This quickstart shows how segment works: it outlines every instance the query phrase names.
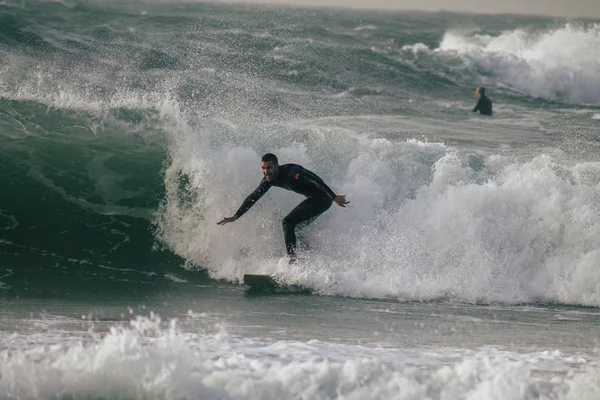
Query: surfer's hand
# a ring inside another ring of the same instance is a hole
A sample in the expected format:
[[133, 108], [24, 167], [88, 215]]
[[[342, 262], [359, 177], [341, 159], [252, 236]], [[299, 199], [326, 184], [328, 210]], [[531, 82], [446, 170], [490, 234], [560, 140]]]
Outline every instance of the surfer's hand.
[[223, 225], [232, 222], [233, 222], [238, 219], [236, 218], [238, 217], [235, 216], [231, 217], [224, 217], [221, 221], [217, 222], [217, 225]]
[[335, 203], [342, 207], [346, 207], [346, 205], [350, 203], [350, 202], [346, 200], [346, 195], [337, 195], [333, 200]]

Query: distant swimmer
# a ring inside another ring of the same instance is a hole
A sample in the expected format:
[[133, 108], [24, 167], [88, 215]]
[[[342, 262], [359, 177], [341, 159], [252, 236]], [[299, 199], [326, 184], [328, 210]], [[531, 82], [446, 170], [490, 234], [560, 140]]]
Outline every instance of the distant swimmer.
[[492, 103], [490, 99], [485, 95], [485, 87], [477, 87], [476, 94], [479, 98], [478, 102], [473, 111], [474, 112], [478, 111], [483, 115], [492, 116], [493, 112], [492, 111]]
[[282, 221], [286, 249], [291, 261], [296, 259], [296, 238], [295, 231], [297, 227], [303, 227], [309, 224], [330, 207], [333, 202], [344, 208], [350, 202], [346, 200], [345, 195], [337, 195], [327, 186], [319, 176], [297, 164], [289, 164], [279, 165], [277, 157], [273, 154], [269, 153], [263, 156], [261, 162], [262, 171], [264, 176], [259, 185], [244, 201], [233, 217], [225, 217], [216, 224], [223, 225], [235, 221], [245, 213], [273, 186], [280, 187], [308, 197], [291, 211]]

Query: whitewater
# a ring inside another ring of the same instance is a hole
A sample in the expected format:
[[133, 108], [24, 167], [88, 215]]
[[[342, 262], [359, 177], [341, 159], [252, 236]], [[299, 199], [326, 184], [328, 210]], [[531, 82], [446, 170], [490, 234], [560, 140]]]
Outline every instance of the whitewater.
[[[596, 399], [599, 385], [598, 355], [600, 307], [600, 162], [598, 141], [600, 110], [600, 22], [528, 16], [368, 11], [217, 4], [66, 0], [62, 2], [0, 2], [0, 398], [253, 399]], [[286, 262], [281, 220], [303, 197], [274, 187], [236, 223], [218, 227], [215, 222], [232, 214], [261, 180], [260, 158], [270, 151], [283, 163], [298, 163], [318, 174], [335, 191], [352, 201], [348, 208], [333, 207], [302, 231], [310, 246], [292, 266]], [[274, 274], [287, 283], [308, 288], [313, 293], [253, 294], [241, 282], [244, 273]], [[476, 86], [485, 86], [495, 109], [491, 118], [473, 113]]]

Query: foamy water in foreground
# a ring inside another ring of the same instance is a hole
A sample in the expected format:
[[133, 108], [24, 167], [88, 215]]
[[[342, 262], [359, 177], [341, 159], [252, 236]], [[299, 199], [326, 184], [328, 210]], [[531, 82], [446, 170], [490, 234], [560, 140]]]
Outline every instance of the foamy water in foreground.
[[2, 337], [0, 343], [0, 390], [4, 398], [33, 399], [68, 398], [159, 399], [266, 399], [299, 398], [322, 399], [344, 398], [351, 399], [596, 399], [600, 375], [598, 354], [573, 355], [555, 351], [520, 353], [492, 348], [473, 350], [450, 348], [380, 348], [318, 341], [266, 340], [236, 337], [223, 331], [211, 334], [182, 332], [174, 321], [161, 324], [157, 319], [137, 318], [130, 323], [112, 325], [106, 334], [49, 333], [26, 336], [15, 334]]

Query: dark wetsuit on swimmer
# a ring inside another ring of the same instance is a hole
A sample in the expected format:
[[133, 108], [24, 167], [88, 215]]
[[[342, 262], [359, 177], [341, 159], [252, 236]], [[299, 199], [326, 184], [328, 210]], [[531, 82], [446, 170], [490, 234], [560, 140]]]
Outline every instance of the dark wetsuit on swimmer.
[[482, 94], [479, 98], [479, 99], [477, 104], [473, 110], [473, 112], [477, 112], [478, 111], [483, 115], [492, 116], [492, 103], [490, 99], [486, 96]]
[[296, 242], [295, 229], [309, 224], [317, 217], [331, 207], [333, 200], [337, 195], [317, 175], [297, 164], [285, 164], [279, 166], [279, 172], [276, 178], [270, 182], [263, 178], [258, 187], [248, 196], [235, 214], [236, 219], [240, 217], [246, 212], [273, 186], [284, 188], [306, 196], [307, 198], [295, 208], [282, 221], [287, 252], [291, 256], [295, 256]]

